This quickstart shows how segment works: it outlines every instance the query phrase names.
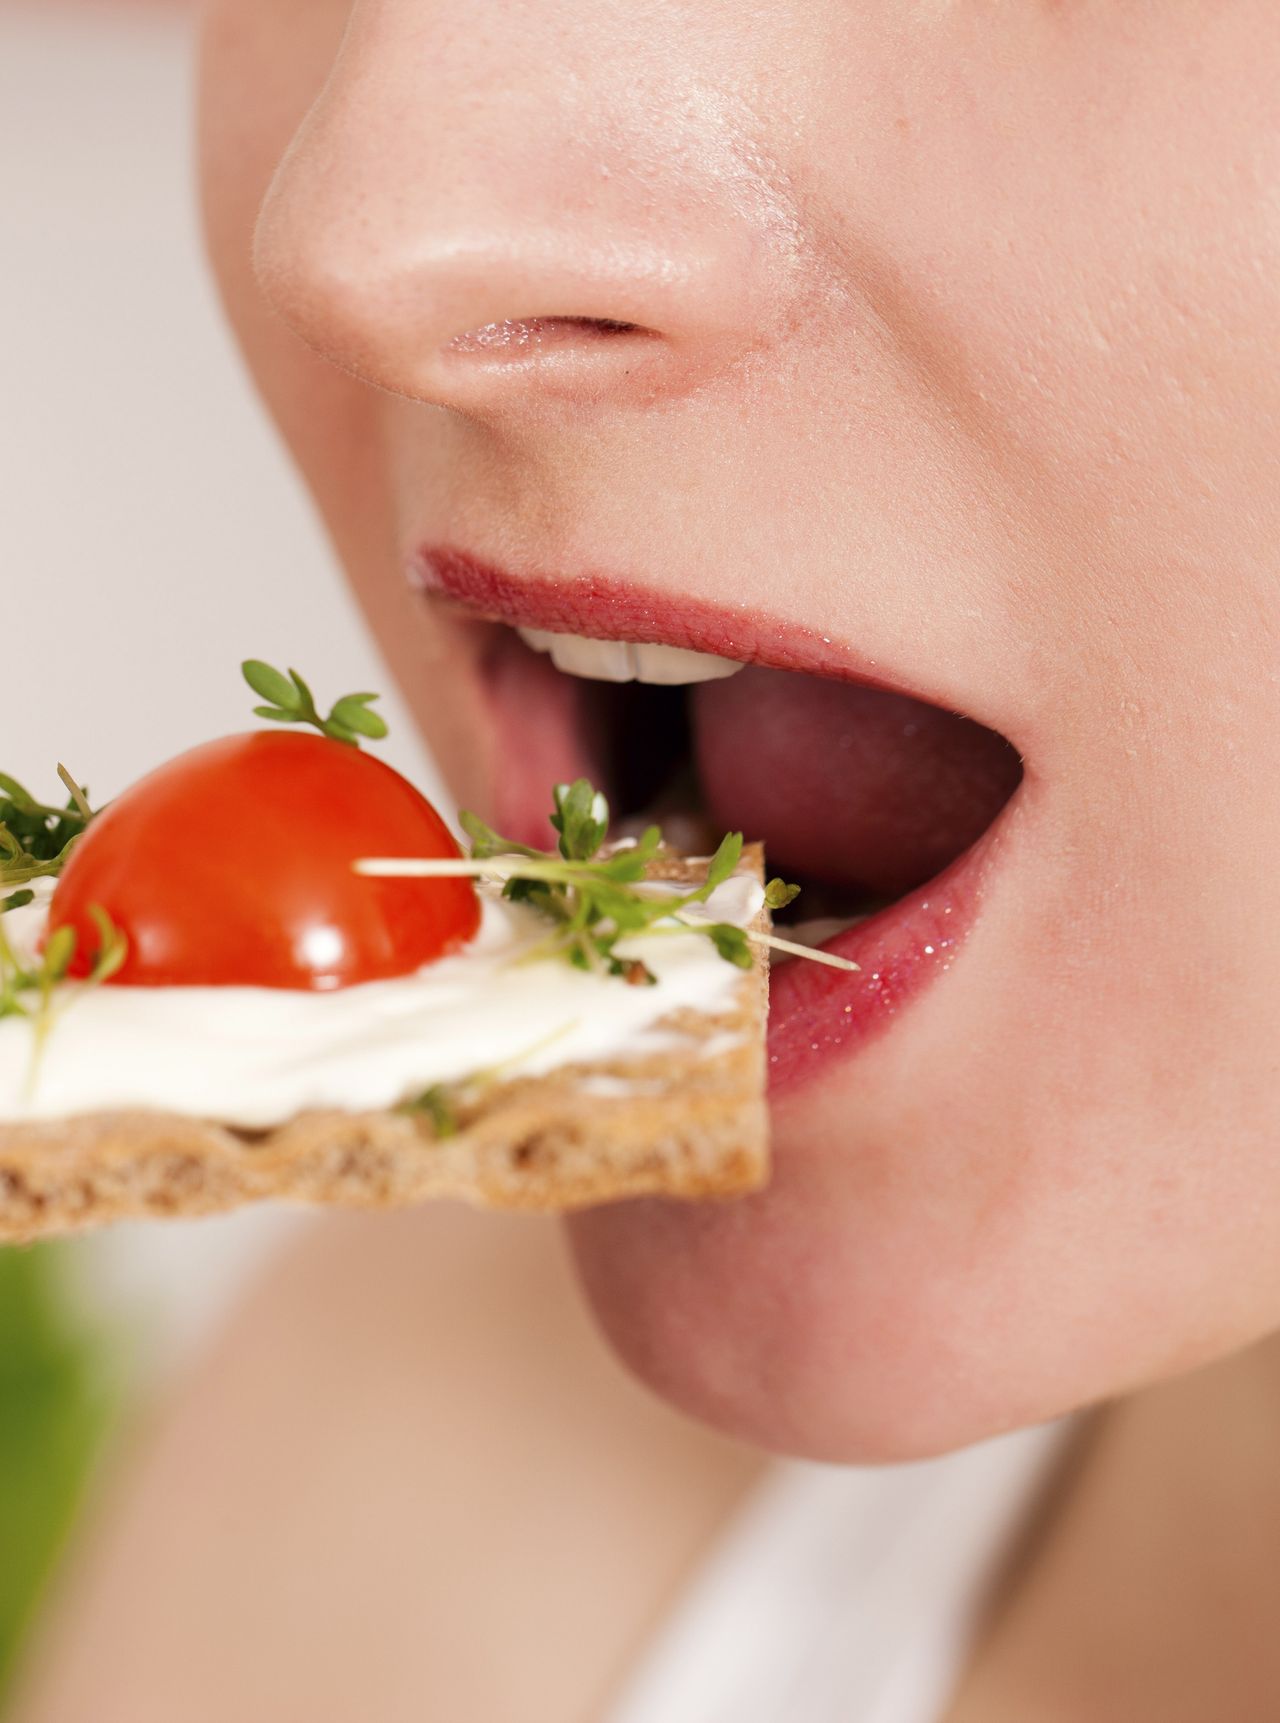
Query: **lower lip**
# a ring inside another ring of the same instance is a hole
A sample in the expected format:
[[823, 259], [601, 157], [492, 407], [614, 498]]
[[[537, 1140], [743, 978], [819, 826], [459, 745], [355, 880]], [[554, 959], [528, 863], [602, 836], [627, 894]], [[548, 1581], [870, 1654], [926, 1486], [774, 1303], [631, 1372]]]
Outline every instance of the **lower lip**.
[[859, 972], [840, 971], [797, 958], [772, 969], [768, 1035], [769, 1086], [771, 1097], [793, 1090], [844, 1060], [892, 1024], [909, 1003], [950, 970], [977, 918], [994, 837], [1003, 822], [1003, 813], [981, 838], [937, 876], [912, 893], [824, 944], [822, 949], [857, 962]]

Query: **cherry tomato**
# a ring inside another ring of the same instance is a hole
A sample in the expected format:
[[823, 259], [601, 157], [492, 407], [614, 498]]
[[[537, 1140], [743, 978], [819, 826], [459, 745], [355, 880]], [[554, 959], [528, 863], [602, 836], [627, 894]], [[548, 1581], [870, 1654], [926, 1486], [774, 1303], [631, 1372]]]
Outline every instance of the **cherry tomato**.
[[128, 954], [112, 985], [236, 985], [313, 990], [330, 989], [409, 973], [465, 943], [479, 927], [479, 901], [470, 879], [399, 880], [366, 878], [352, 872], [352, 860], [365, 855], [452, 857], [461, 853], [440, 816], [425, 798], [393, 769], [355, 748], [318, 735], [266, 731], [223, 738], [180, 755], [134, 784], [97, 816], [73, 848], [51, 902], [49, 929], [70, 924], [78, 934], [74, 974], [85, 974], [99, 941], [88, 908], [100, 904], [128, 939]]

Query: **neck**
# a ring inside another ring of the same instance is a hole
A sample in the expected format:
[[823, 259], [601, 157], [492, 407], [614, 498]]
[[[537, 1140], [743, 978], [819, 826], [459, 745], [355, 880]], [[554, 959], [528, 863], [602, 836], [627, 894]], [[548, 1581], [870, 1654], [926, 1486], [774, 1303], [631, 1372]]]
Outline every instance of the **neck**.
[[1198, 1723], [1225, 1716], [1237, 1723], [1270, 1723], [1280, 1712], [1280, 1468], [1280, 1340], [1273, 1339], [1228, 1360], [1137, 1394], [1094, 1416], [1029, 1541], [995, 1599], [949, 1723], [1006, 1723], [1038, 1716], [1066, 1723], [1130, 1723], [1134, 1717], [1159, 1717], [1163, 1723]]

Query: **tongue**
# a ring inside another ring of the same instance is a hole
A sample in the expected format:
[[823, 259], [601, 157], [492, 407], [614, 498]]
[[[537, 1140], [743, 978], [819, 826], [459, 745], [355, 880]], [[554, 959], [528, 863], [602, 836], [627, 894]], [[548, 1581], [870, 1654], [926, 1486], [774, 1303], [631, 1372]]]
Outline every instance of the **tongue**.
[[1002, 737], [972, 721], [900, 695], [799, 674], [749, 667], [725, 680], [707, 682], [692, 690], [694, 745], [706, 803], [716, 824], [764, 841], [770, 866], [795, 870], [827, 884], [896, 897], [931, 878], [984, 831], [1022, 776], [1018, 754]]

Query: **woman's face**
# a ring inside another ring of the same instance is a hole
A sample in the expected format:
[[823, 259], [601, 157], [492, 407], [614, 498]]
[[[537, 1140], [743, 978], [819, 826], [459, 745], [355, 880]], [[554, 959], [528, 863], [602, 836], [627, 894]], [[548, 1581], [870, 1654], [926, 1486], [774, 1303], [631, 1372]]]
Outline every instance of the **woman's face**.
[[[979, 721], [1022, 754], [1023, 781], [980, 843], [939, 882], [859, 931], [860, 976], [797, 966], [779, 976], [774, 1008], [774, 1181], [762, 1195], [724, 1205], [633, 1202], [579, 1216], [570, 1231], [589, 1297], [621, 1355], [675, 1402], [761, 1444], [843, 1460], [927, 1453], [1045, 1416], [1246, 1342], [1280, 1316], [1280, 890], [1278, 581], [1280, 410], [1280, 12], [1272, 1], [1059, 0], [653, 0], [217, 0], [204, 54], [203, 168], [211, 249], [247, 359], [312, 489], [384, 650], [460, 800], [527, 830], [552, 780], [603, 764], [605, 724], [596, 687], [520, 646], [505, 624], [682, 645], [766, 665], [691, 690], [695, 744], [711, 809], [813, 877], [900, 893], [967, 842], [965, 796], [987, 822], [1008, 790], [1013, 753], [973, 726], [885, 698], [884, 689]], [[645, 744], [660, 720], [642, 698], [621, 720]], [[917, 852], [931, 820], [944, 836], [927, 870]]]

